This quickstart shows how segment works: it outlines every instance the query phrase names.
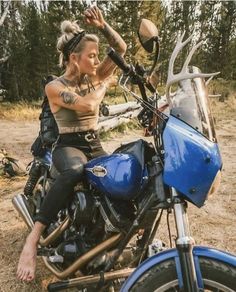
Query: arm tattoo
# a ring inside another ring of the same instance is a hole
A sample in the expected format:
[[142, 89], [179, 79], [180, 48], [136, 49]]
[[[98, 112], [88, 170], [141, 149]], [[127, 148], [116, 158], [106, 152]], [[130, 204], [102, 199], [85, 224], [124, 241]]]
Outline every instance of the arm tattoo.
[[72, 105], [78, 103], [78, 99], [77, 95], [71, 92], [65, 91], [61, 91], [59, 94], [62, 99], [62, 100], [65, 104]]
[[101, 31], [108, 41], [110, 46], [114, 48], [117, 51], [119, 51], [123, 49], [123, 44], [124, 42], [120, 35], [115, 31], [106, 23], [103, 29]]

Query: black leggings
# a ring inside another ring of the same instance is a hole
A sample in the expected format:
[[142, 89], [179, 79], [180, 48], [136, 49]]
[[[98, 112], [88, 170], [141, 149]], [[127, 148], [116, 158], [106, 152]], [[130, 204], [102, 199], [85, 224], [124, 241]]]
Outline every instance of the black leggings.
[[64, 134], [60, 136], [54, 149], [52, 157], [53, 163], [59, 173], [54, 183], [50, 189], [43, 202], [39, 213], [36, 215], [35, 220], [40, 222], [47, 226], [54, 220], [61, 209], [65, 208], [67, 203], [73, 194], [73, 190], [77, 182], [82, 180], [84, 173], [84, 164], [89, 160], [106, 154], [102, 147], [99, 139], [97, 133], [92, 132], [91, 136], [85, 133]]

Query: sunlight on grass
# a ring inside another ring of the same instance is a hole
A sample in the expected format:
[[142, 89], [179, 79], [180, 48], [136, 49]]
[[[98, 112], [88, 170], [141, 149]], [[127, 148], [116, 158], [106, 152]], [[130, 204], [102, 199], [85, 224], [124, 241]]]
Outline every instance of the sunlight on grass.
[[0, 103], [0, 119], [13, 120], [11, 121], [28, 120], [34, 120], [38, 119], [41, 111], [41, 107], [38, 105], [30, 104], [25, 102], [15, 103], [3, 102], [5, 103]]
[[221, 96], [210, 97], [211, 110], [216, 121], [218, 121], [235, 117], [236, 107], [236, 81], [228, 81], [221, 79], [223, 80], [215, 80], [211, 81], [208, 87], [209, 89], [209, 94], [211, 94], [215, 95], [219, 94]]
[[[209, 94], [215, 95], [220, 93], [221, 97], [210, 97], [210, 101], [213, 114], [217, 120], [226, 118], [228, 116], [232, 117], [235, 113], [236, 109], [236, 81], [229, 81], [221, 79], [210, 81], [209, 88]], [[31, 121], [34, 120], [38, 120], [41, 110], [41, 101], [30, 103], [23, 101], [18, 103], [0, 102], [0, 119], [12, 120], [13, 121], [27, 120]], [[117, 86], [109, 90], [105, 97], [104, 102], [106, 104], [111, 105], [123, 103], [127, 101], [133, 101], [135, 100], [131, 95], [127, 94], [125, 95], [122, 89]], [[125, 131], [125, 126], [120, 125], [116, 130], [120, 132]], [[164, 94], [164, 86], [159, 86], [158, 90], [160, 94]], [[105, 136], [110, 135], [106, 133]]]

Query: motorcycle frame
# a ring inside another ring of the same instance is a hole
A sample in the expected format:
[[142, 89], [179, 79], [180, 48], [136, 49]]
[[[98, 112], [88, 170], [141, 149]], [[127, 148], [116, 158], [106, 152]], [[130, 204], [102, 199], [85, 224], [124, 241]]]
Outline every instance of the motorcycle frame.
[[[179, 263], [176, 265], [180, 288], [184, 291], [191, 292], [198, 292], [199, 290], [198, 282], [196, 274], [196, 270], [192, 251], [194, 245], [194, 241], [190, 234], [188, 219], [186, 209], [186, 202], [178, 199], [178, 192], [173, 188], [171, 188], [174, 205], [173, 205], [176, 227], [177, 234], [176, 245], [177, 251], [178, 253]], [[124, 91], [129, 93], [135, 97], [139, 101], [141, 100], [139, 96], [132, 91], [126, 86], [129, 80], [129, 75], [125, 80], [123, 76], [119, 79], [119, 84], [123, 89]], [[202, 283], [202, 280], [199, 281]]]
[[182, 199], [178, 197], [178, 194], [174, 188], [172, 188], [173, 207], [177, 233], [176, 248], [169, 249], [158, 253], [144, 261], [130, 276], [122, 286], [120, 292], [128, 292], [142, 276], [155, 266], [172, 258], [175, 262], [176, 270], [180, 291], [189, 292], [195, 292], [204, 291], [204, 287], [199, 258], [203, 257], [216, 260], [232, 266], [236, 268], [236, 258], [232, 255], [226, 252], [211, 248], [200, 246], [196, 246], [193, 239], [190, 234], [188, 219], [186, 210], [187, 208], [187, 203]]

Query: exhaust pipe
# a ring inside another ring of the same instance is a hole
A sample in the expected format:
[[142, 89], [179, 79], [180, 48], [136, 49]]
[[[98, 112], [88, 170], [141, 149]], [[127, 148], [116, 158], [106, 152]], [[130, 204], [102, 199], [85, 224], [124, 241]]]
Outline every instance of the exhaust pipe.
[[[32, 217], [30, 213], [26, 196], [22, 194], [17, 194], [12, 200], [12, 202], [15, 208], [23, 219], [29, 229], [32, 230], [34, 225], [34, 223]], [[70, 221], [69, 217], [65, 217], [67, 218], [51, 233], [45, 238], [41, 237], [39, 243], [42, 247], [46, 247], [47, 246], [61, 235], [61, 234], [68, 226], [70, 222]]]
[[29, 211], [28, 206], [27, 200], [26, 196], [22, 194], [17, 194], [12, 200], [12, 202], [15, 208], [23, 219], [26, 224], [30, 230], [31, 229], [32, 229], [34, 225], [34, 223]]
[[109, 281], [114, 281], [120, 279], [128, 278], [130, 275], [135, 269], [136, 268], [124, 268], [124, 269], [107, 272], [103, 274], [97, 274], [93, 275], [83, 276], [76, 278], [66, 280], [49, 284], [47, 288], [49, 292], [50, 291], [58, 291], [75, 287], [78, 289], [82, 289], [86, 287], [88, 288], [88, 286], [94, 284], [94, 285], [98, 285], [101, 281], [105, 283]]

